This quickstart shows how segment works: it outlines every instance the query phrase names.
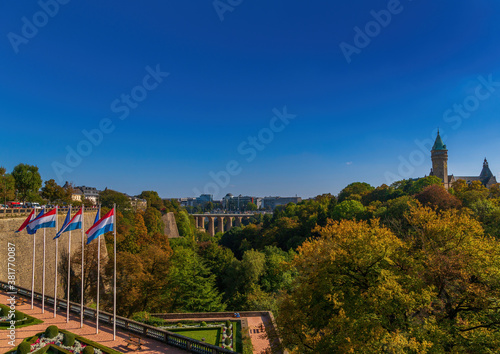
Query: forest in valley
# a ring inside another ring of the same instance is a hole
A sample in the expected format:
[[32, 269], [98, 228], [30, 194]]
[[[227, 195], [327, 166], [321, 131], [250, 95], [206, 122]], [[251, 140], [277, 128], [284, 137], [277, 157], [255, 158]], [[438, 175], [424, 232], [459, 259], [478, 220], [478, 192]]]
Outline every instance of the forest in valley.
[[[276, 209], [273, 214], [255, 215], [242, 226], [212, 237], [196, 228], [194, 220], [175, 200], [163, 200], [153, 191], [143, 192], [140, 197], [148, 200], [146, 211], [131, 211], [121, 193], [110, 190], [102, 192], [103, 213], [115, 203], [118, 207], [117, 267], [118, 271], [118, 315], [143, 318], [145, 313], [236, 311], [264, 310], [273, 312], [283, 345], [294, 353], [372, 353], [376, 352], [399, 353], [495, 353], [500, 349], [500, 185], [487, 189], [479, 182], [456, 182], [448, 192], [434, 176], [414, 180], [405, 180], [377, 187], [358, 182], [345, 187], [337, 196], [327, 194]], [[162, 213], [174, 212], [181, 238], [169, 239], [163, 232]], [[88, 268], [86, 276], [86, 294], [92, 294], [95, 286], [95, 269]], [[102, 286], [111, 282], [113, 262], [109, 262]], [[102, 299], [105, 310], [112, 307], [111, 291]], [[72, 280], [72, 287], [78, 299], [79, 279], [77, 274]], [[113, 234], [106, 234], [106, 243], [111, 256]], [[96, 254], [87, 251], [90, 260]]]

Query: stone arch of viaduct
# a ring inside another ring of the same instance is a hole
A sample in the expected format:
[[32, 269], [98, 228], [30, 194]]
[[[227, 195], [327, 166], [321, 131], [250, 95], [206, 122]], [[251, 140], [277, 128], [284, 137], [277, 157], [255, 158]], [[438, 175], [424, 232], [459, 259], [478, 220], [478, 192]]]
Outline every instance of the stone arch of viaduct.
[[[217, 232], [221, 232], [223, 233], [230, 230], [234, 227], [238, 227], [242, 225], [243, 219], [247, 219], [253, 216], [253, 214], [192, 214], [195, 219], [197, 228], [207, 231], [211, 236], [214, 236], [216, 232], [215, 227], [215, 220], [218, 220]], [[205, 223], [208, 218], [208, 224]], [[208, 230], [206, 226], [206, 225], [208, 225]]]

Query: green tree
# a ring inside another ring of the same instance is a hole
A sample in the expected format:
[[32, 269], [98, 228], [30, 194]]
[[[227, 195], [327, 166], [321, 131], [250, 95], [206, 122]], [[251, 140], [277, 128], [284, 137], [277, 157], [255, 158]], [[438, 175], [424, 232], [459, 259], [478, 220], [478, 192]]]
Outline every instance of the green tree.
[[124, 194], [107, 188], [100, 193], [99, 199], [102, 206], [108, 208], [112, 208], [115, 203], [118, 209], [122, 210], [130, 209], [130, 201], [128, 197]]
[[254, 211], [258, 210], [258, 208], [256, 204], [254, 203], [250, 202], [245, 206], [245, 210], [248, 211]]
[[362, 203], [358, 201], [354, 200], [345, 200], [334, 207], [333, 214], [334, 219], [338, 220], [345, 219], [361, 219], [365, 218], [366, 210]]
[[51, 180], [46, 181], [44, 186], [41, 190], [41, 194], [42, 198], [47, 199], [51, 204], [57, 202], [67, 203], [71, 203], [71, 196], [73, 192], [72, 187], [64, 188], [56, 183], [54, 179], [49, 179]]
[[214, 205], [212, 201], [206, 203], [204, 209], [206, 212], [210, 212], [214, 209]]
[[15, 196], [15, 180], [11, 174], [6, 174], [6, 169], [0, 166], [0, 201], [2, 204], [6, 204], [8, 200], [9, 201], [14, 200]]
[[144, 222], [148, 232], [148, 235], [160, 234], [164, 234], [164, 224], [162, 218], [161, 212], [156, 209], [157, 208], [152, 207], [148, 207], [144, 214]]
[[192, 249], [183, 247], [175, 247], [173, 256], [171, 257], [172, 264], [169, 275], [169, 283], [166, 289], [164, 296], [171, 299], [171, 304], [167, 312], [212, 312], [223, 311], [225, 307], [222, 302], [222, 296], [215, 287], [215, 275], [210, 273], [209, 269], [204, 263], [202, 258]]
[[338, 197], [338, 201], [340, 202], [351, 199], [358, 200], [358, 201], [366, 194], [374, 190], [374, 187], [367, 183], [363, 182], [354, 182], [345, 187], [340, 193]]
[[34, 195], [37, 195], [39, 190], [42, 185], [42, 180], [40, 175], [38, 171], [38, 167], [36, 166], [24, 164], [19, 164], [13, 169], [12, 175], [15, 181], [15, 188], [17, 189], [20, 200], [24, 201], [33, 199]]
[[150, 207], [156, 208], [157, 210], [162, 211], [165, 207], [163, 200], [161, 199], [156, 191], [143, 191], [139, 196], [139, 198], [144, 199], [147, 201], [147, 206]]

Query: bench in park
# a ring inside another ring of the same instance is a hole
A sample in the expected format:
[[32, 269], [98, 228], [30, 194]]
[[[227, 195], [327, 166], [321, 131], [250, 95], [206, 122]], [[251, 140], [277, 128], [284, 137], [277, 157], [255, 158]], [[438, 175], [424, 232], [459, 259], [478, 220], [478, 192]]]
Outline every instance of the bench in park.
[[134, 346], [136, 349], [134, 350], [140, 350], [141, 348], [141, 337], [138, 336], [133, 334], [128, 334], [128, 338], [124, 341], [127, 342], [127, 347], [130, 345]]

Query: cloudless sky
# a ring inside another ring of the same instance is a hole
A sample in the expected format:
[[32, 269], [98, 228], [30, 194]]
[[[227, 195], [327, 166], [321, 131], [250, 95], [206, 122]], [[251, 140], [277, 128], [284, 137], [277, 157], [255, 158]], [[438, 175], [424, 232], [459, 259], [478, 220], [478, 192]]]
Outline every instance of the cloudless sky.
[[[19, 162], [38, 165], [43, 179], [118, 190], [133, 195], [145, 190], [157, 190], [162, 197], [197, 196], [197, 192], [218, 192], [216, 198], [228, 193], [261, 196], [276, 195], [309, 197], [324, 193], [336, 194], [350, 182], [365, 181], [376, 186], [397, 178], [417, 177], [430, 173], [430, 142], [440, 127], [449, 150], [449, 172], [458, 175], [479, 175], [486, 156], [495, 175], [500, 173], [499, 139], [500, 83], [500, 4], [497, 0], [455, 1], [402, 0], [389, 21], [360, 49], [346, 60], [340, 44], [355, 45], [356, 28], [374, 30], [372, 14], [396, 5], [397, 1], [352, 0], [279, 1], [245, 0], [222, 14], [217, 12], [212, 1], [63, 1], [56, 10], [52, 1], [4, 1], [0, 7], [0, 165], [11, 171]], [[123, 119], [123, 103], [112, 105], [114, 101], [141, 89], [148, 68], [170, 73]], [[114, 131], [103, 134], [102, 141], [78, 161], [68, 165], [68, 152], [91, 144], [82, 132], [98, 129], [103, 122], [112, 122]], [[284, 107], [293, 116], [286, 128], [269, 138], [269, 129], [276, 111], [283, 112]], [[248, 138], [260, 134], [266, 138], [262, 150], [250, 157]], [[237, 173], [228, 180], [225, 170], [229, 161], [238, 162]], [[447, 111], [466, 101], [469, 108], [459, 116]], [[494, 83], [479, 91], [483, 98], [477, 99], [476, 87], [488, 79]], [[52, 4], [51, 14], [44, 17], [40, 3]], [[210, 173], [221, 177], [216, 191]]]

